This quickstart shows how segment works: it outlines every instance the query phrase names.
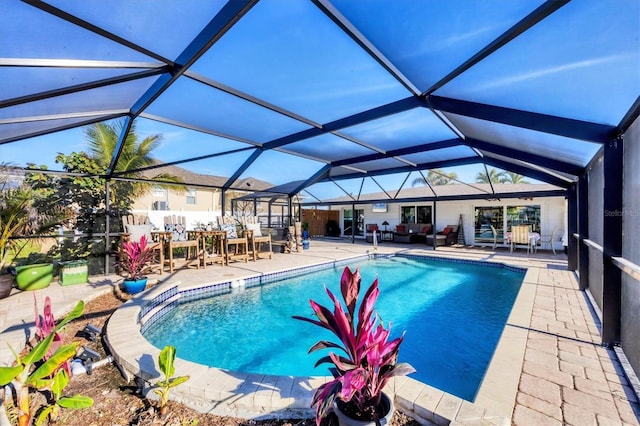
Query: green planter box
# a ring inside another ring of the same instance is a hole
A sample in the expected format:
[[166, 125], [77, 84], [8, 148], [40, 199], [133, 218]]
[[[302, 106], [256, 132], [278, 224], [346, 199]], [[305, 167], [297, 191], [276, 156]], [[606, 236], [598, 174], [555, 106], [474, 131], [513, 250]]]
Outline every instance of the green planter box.
[[59, 283], [62, 285], [70, 285], [88, 283], [88, 265], [86, 260], [73, 261], [59, 262], [60, 267], [59, 276]]
[[52, 262], [45, 264], [36, 264], [17, 266], [16, 269], [16, 282], [19, 289], [24, 291], [29, 290], [37, 290], [45, 288], [49, 286], [53, 277], [54, 266]]

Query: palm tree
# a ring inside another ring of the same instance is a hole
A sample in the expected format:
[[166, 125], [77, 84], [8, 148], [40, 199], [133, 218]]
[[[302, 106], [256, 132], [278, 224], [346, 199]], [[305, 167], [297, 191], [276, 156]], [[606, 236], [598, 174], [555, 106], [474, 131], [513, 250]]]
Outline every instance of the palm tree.
[[412, 181], [412, 186], [423, 185], [427, 185], [427, 182], [432, 185], [443, 185], [450, 184], [453, 180], [458, 178], [457, 172], [445, 172], [440, 169], [433, 169], [428, 171], [426, 178], [426, 181], [422, 176], [417, 178]]
[[[89, 147], [89, 154], [104, 171], [109, 167], [119, 139], [124, 127], [124, 121], [119, 120], [107, 123], [97, 123], [84, 128], [84, 135]], [[129, 170], [137, 170], [156, 165], [157, 161], [151, 156], [152, 151], [159, 146], [162, 136], [157, 134], [147, 136], [140, 141], [135, 129], [135, 121], [131, 127], [124, 142], [124, 146], [115, 168], [115, 172], [123, 172]], [[172, 183], [182, 183], [181, 178], [167, 173], [160, 173], [150, 178], [154, 180]], [[151, 191], [153, 185], [142, 183], [136, 183], [134, 192], [135, 196], [141, 196]], [[131, 178], [143, 178], [143, 172], [134, 171], [125, 175]], [[183, 192], [185, 188], [159, 185], [178, 192]]]
[[476, 183], [498, 183], [502, 182], [502, 179], [505, 172], [501, 172], [494, 168], [490, 168], [492, 169], [488, 169], [487, 173], [478, 172], [476, 176]]
[[513, 172], [505, 171], [507, 172], [503, 172], [503, 175], [501, 179], [501, 183], [505, 183], [518, 184], [520, 183], [525, 184], [530, 182], [526, 181], [524, 176], [520, 174]]

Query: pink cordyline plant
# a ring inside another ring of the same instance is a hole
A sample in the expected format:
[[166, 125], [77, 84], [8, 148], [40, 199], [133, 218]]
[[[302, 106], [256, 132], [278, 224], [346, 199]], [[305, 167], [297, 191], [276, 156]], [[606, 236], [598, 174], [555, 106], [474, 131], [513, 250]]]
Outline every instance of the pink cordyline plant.
[[379, 292], [377, 277], [366, 291], [358, 308], [358, 299], [360, 291], [361, 277], [358, 268], [354, 273], [346, 266], [341, 277], [341, 292], [346, 308], [346, 312], [341, 303], [329, 289], [325, 289], [333, 304], [333, 311], [311, 300], [309, 301], [317, 319], [295, 316], [295, 319], [306, 321], [331, 331], [338, 338], [339, 343], [323, 340], [317, 342], [309, 349], [309, 353], [322, 349], [339, 349], [345, 354], [339, 354], [332, 352], [316, 361], [316, 366], [325, 363], [334, 364], [330, 369], [334, 379], [318, 387], [313, 395], [312, 404], [316, 410], [316, 421], [318, 425], [328, 413], [336, 397], [345, 402], [351, 416], [357, 416], [359, 420], [378, 421], [386, 414], [380, 412], [382, 390], [390, 378], [409, 374], [415, 372], [414, 368], [406, 363], [397, 363], [399, 348], [405, 334], [390, 341], [391, 323], [385, 328], [374, 308]]
[[[63, 342], [60, 334], [55, 331], [56, 325], [55, 319], [52, 310], [50, 296], [45, 297], [43, 315], [39, 315], [36, 294], [34, 291], [33, 295], [34, 299], [35, 321], [35, 328], [36, 340], [40, 342], [46, 339], [52, 332], [54, 335], [51, 345], [43, 359], [48, 359], [61, 347]], [[68, 375], [71, 375], [71, 369], [70, 364], [68, 360], [59, 367], [65, 369]]]
[[119, 266], [128, 274], [128, 278], [132, 280], [137, 280], [142, 278], [154, 256], [153, 250], [148, 246], [146, 236], [142, 235], [139, 242], [133, 241], [123, 242], [120, 252]]

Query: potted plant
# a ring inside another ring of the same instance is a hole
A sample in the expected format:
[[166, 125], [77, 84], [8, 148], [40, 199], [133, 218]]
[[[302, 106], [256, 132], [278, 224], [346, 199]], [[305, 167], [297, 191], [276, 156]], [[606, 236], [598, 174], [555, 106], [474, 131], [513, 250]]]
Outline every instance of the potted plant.
[[52, 259], [47, 255], [39, 253], [30, 253], [24, 262], [19, 262], [19, 265], [15, 267], [15, 271], [16, 275], [15, 279], [17, 287], [22, 291], [37, 290], [48, 287], [53, 279], [54, 271], [54, 264]]
[[126, 274], [126, 277], [123, 283], [125, 292], [132, 294], [139, 293], [145, 289], [147, 282], [147, 277], [143, 275], [149, 270], [149, 263], [153, 260], [154, 254], [153, 249], [148, 245], [146, 236], [142, 235], [139, 241], [126, 241], [122, 243], [119, 253], [119, 265]]
[[388, 423], [393, 413], [393, 402], [382, 390], [390, 378], [409, 374], [415, 371], [408, 363], [397, 363], [398, 353], [405, 334], [390, 341], [391, 323], [385, 329], [374, 306], [379, 294], [378, 281], [377, 277], [366, 291], [358, 306], [361, 278], [358, 268], [354, 273], [346, 266], [341, 278], [340, 288], [346, 310], [338, 299], [329, 289], [325, 289], [333, 304], [333, 311], [310, 299], [310, 304], [315, 314], [316, 319], [297, 316], [293, 318], [312, 323], [333, 333], [338, 341], [320, 340], [310, 348], [309, 353], [323, 349], [338, 349], [342, 354], [331, 352], [317, 361], [316, 366], [325, 363], [334, 365], [329, 369], [334, 379], [316, 388], [311, 404], [316, 408], [316, 422], [318, 426], [331, 409], [335, 412], [341, 425], [370, 422], [378, 425]]
[[13, 275], [9, 273], [8, 268], [27, 244], [24, 240], [17, 239], [16, 237], [41, 234], [50, 232], [66, 221], [69, 213], [52, 201], [53, 205], [47, 205], [42, 193], [21, 182], [19, 178], [17, 169], [4, 163], [0, 163], [0, 298], [6, 297], [10, 294], [13, 284]]

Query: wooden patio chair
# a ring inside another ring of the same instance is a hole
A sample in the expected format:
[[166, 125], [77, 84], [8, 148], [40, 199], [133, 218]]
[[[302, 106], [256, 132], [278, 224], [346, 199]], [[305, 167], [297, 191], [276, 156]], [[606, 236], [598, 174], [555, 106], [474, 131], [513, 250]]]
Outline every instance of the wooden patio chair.
[[154, 262], [148, 266], [152, 270], [158, 269], [159, 275], [162, 275], [164, 262], [164, 241], [161, 237], [161, 234], [152, 230], [153, 228], [147, 215], [124, 215], [122, 218], [123, 231], [121, 237], [123, 242], [134, 241], [139, 241], [143, 235], [147, 237], [148, 246], [154, 253]]
[[212, 230], [210, 231], [198, 231], [201, 241], [202, 264], [204, 269], [209, 264], [220, 263], [221, 267], [227, 265], [225, 252], [226, 242], [226, 233], [219, 230]]
[[236, 221], [234, 217], [230, 216], [218, 217], [218, 222], [221, 231], [225, 232], [226, 235], [224, 241], [225, 260], [228, 265], [231, 260], [244, 260], [245, 263], [248, 262], [249, 252], [248, 243], [248, 239], [246, 235], [240, 236], [237, 234]]
[[198, 270], [201, 262], [200, 243], [200, 239], [198, 235], [190, 231], [186, 231], [186, 218], [183, 216], [170, 215], [164, 217], [164, 231], [165, 242], [170, 273], [173, 273], [175, 265], [174, 252], [177, 249], [184, 249], [185, 255], [182, 266], [187, 267], [195, 265]]
[[[272, 257], [272, 242], [270, 229], [265, 233], [262, 232], [261, 225], [257, 216], [249, 216], [243, 218], [243, 225], [247, 234], [249, 251], [254, 262], [261, 257], [261, 253], [264, 253], [270, 260]], [[268, 251], [264, 252], [261, 249], [263, 244], [268, 245]]]

